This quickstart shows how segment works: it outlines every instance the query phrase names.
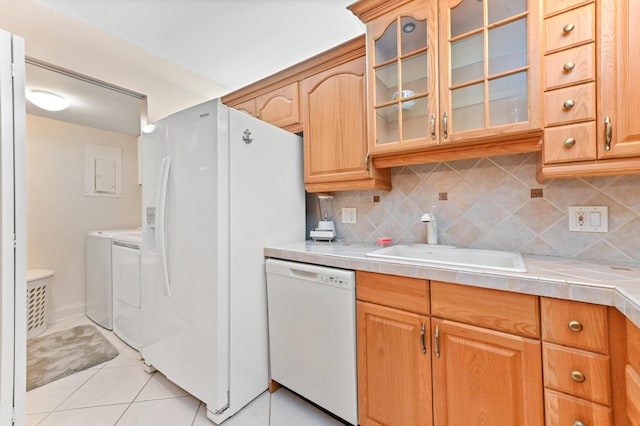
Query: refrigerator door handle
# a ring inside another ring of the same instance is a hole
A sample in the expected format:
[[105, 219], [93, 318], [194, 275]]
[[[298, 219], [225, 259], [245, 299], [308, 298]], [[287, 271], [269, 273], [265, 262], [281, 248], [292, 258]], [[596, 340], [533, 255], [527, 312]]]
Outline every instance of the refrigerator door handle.
[[169, 277], [167, 260], [166, 255], [165, 225], [166, 205], [166, 201], [168, 185], [168, 179], [170, 168], [171, 158], [168, 156], [162, 159], [161, 170], [161, 178], [159, 192], [159, 199], [157, 211], [156, 242], [158, 242], [159, 250], [160, 265], [162, 274], [162, 280], [166, 295], [171, 297], [171, 287]]

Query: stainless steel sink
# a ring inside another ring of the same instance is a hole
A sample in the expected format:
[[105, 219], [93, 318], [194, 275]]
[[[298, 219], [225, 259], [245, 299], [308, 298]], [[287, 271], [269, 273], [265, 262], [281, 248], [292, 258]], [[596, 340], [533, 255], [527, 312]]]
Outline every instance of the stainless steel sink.
[[520, 253], [514, 252], [461, 248], [450, 246], [444, 246], [419, 244], [411, 245], [396, 245], [380, 249], [366, 254], [367, 256], [390, 259], [468, 267], [516, 272], [527, 272], [526, 265]]

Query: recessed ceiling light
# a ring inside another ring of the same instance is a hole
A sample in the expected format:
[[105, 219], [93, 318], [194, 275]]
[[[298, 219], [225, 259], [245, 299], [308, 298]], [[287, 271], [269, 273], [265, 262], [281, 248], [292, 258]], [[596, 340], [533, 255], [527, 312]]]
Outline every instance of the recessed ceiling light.
[[403, 32], [408, 33], [410, 33], [415, 30], [416, 25], [412, 22], [411, 22], [404, 24], [402, 28]]
[[61, 96], [55, 93], [50, 92], [43, 90], [30, 90], [26, 95], [27, 99], [32, 103], [38, 107], [50, 111], [60, 111], [68, 108], [70, 104], [68, 100]]

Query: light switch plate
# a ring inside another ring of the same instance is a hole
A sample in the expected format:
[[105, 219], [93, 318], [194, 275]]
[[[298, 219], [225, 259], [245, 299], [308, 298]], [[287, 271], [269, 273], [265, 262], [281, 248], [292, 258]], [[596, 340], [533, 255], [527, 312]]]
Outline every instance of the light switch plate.
[[569, 230], [577, 232], [608, 232], [608, 206], [568, 206], [569, 226]]
[[357, 209], [355, 208], [342, 208], [342, 223], [349, 224], [356, 224], [357, 222]]

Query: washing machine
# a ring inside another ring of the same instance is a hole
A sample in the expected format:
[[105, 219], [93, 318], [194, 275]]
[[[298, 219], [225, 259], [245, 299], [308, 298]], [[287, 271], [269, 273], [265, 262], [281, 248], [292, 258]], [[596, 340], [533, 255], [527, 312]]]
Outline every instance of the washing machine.
[[111, 230], [91, 231], [86, 236], [85, 255], [86, 311], [87, 317], [97, 324], [109, 330], [113, 330], [113, 301], [112, 278], [112, 239], [114, 234], [119, 233], [135, 231], [136, 230], [120, 229], [118, 230]]
[[142, 231], [137, 231], [130, 232], [114, 233], [112, 240], [112, 272], [113, 294], [113, 331], [120, 339], [133, 348], [140, 352], [142, 337], [141, 302], [141, 262], [140, 247], [142, 243]]

